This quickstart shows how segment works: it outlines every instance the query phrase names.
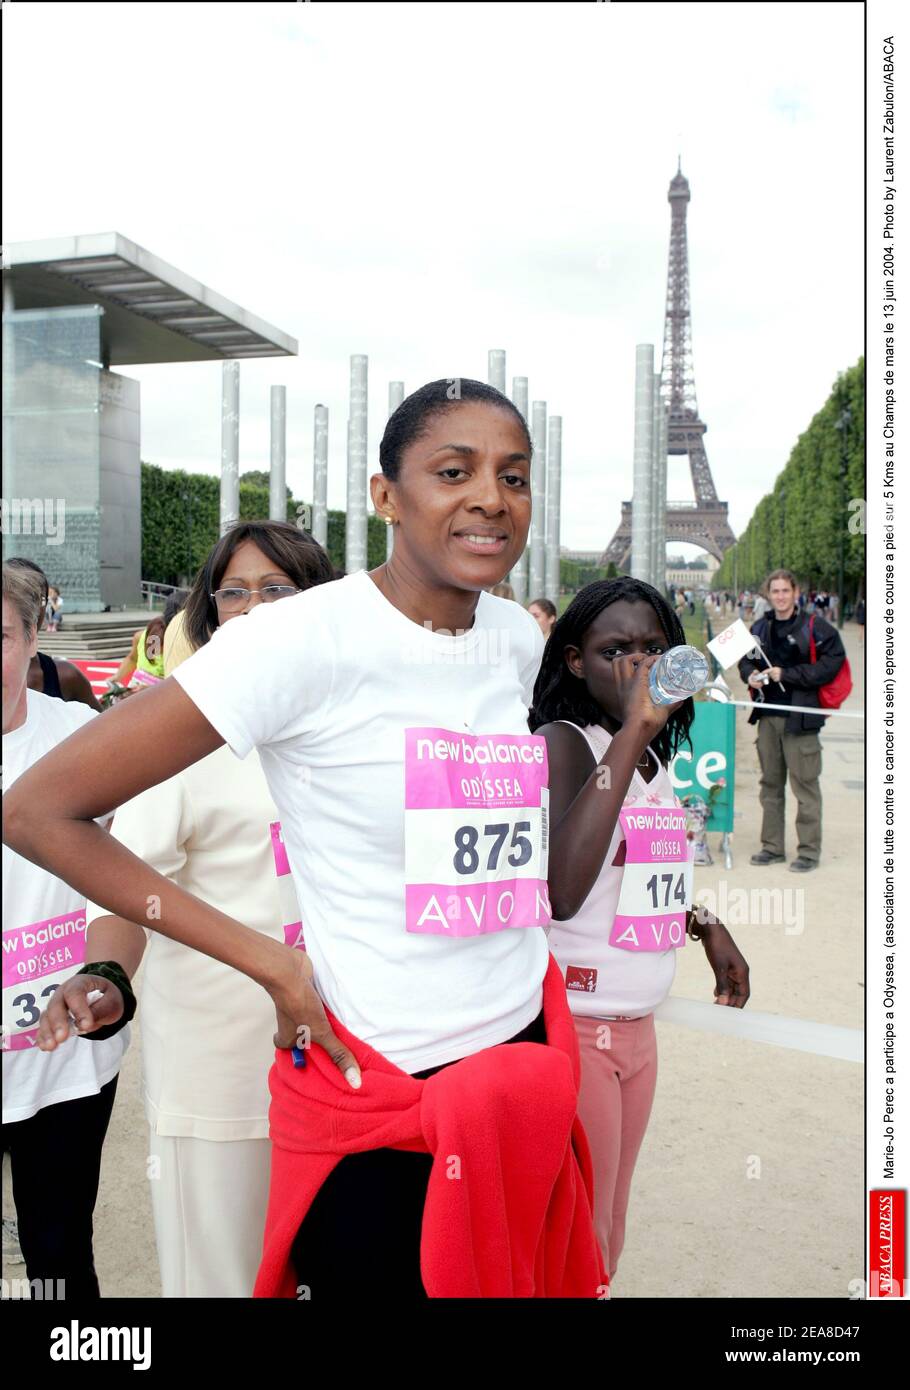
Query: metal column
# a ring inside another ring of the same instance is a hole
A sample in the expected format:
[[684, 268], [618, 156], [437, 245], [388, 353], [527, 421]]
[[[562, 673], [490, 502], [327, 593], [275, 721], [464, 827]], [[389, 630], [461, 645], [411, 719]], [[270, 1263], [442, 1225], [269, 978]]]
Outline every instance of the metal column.
[[[400, 381], [391, 381], [389, 385], [388, 408], [389, 418], [403, 401], [405, 393], [404, 388], [404, 383]], [[394, 525], [387, 525], [386, 530], [386, 560], [390, 558], [392, 554], [394, 541]]]
[[651, 527], [651, 480], [653, 469], [652, 445], [653, 425], [653, 345], [641, 344], [636, 347], [634, 450], [633, 461], [633, 486], [631, 572], [632, 577], [646, 582], [650, 581]]
[[18, 472], [15, 467], [15, 453], [14, 410], [17, 395], [15, 378], [13, 316], [15, 305], [13, 283], [8, 275], [3, 275], [2, 343], [3, 400], [2, 421], [2, 457], [5, 475], [3, 490], [4, 497], [9, 490], [9, 478], [16, 479], [15, 486], [19, 486]]
[[224, 535], [239, 519], [239, 361], [223, 362], [222, 381], [222, 436], [220, 502], [220, 535]]
[[272, 386], [270, 393], [270, 489], [269, 516], [271, 520], [287, 520], [286, 470], [286, 386]]
[[327, 544], [327, 466], [328, 444], [328, 408], [317, 403], [314, 415], [313, 511], [312, 534], [317, 542], [325, 548]]
[[527, 423], [528, 417], [528, 377], [513, 377], [512, 390], [512, 401]]
[[541, 597], [545, 580], [545, 522], [547, 459], [547, 406], [545, 401], [535, 401], [532, 405], [532, 438], [533, 452], [531, 478], [531, 501], [532, 509], [529, 546], [528, 589], [528, 601]]
[[505, 394], [506, 390], [506, 355], [505, 350], [497, 349], [488, 350], [488, 384]]
[[367, 383], [368, 357], [357, 353], [350, 358], [350, 406], [346, 526], [345, 567], [347, 575], [365, 569], [367, 564], [367, 516], [366, 503], [367, 481]]
[[657, 578], [654, 584], [662, 595], [666, 592], [666, 525], [667, 503], [668, 439], [669, 406], [661, 398], [659, 413], [659, 429], [657, 463], [656, 490], [657, 520]]
[[[528, 551], [527, 546], [510, 573], [509, 578], [517, 601], [524, 605], [528, 600]], [[528, 378], [523, 376], [513, 377], [512, 388], [512, 401], [526, 422], [528, 421]]]
[[546, 489], [546, 531], [544, 595], [551, 600], [559, 612], [560, 568], [560, 526], [561, 470], [562, 416], [552, 416], [549, 420]]
[[660, 428], [660, 413], [662, 406], [660, 390], [661, 386], [661, 379], [659, 374], [655, 372], [652, 381], [653, 418], [652, 423], [652, 462], [650, 482], [650, 513], [651, 519], [649, 543], [649, 575], [648, 582], [654, 587], [660, 587], [658, 580], [658, 534], [659, 522], [658, 511]]

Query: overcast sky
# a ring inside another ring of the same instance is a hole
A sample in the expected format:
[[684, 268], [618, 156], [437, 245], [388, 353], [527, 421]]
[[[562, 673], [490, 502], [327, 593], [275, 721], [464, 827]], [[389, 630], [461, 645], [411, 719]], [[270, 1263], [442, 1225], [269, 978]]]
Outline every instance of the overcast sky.
[[[563, 417], [563, 545], [594, 551], [608, 544], [631, 489], [635, 344], [662, 342], [670, 216], [666, 193], [680, 153], [692, 194], [688, 218], [695, 377], [710, 467], [735, 531], [742, 529], [841, 371], [855, 363], [863, 349], [863, 8], [860, 3], [662, 4], [27, 4], [4, 4], [4, 242], [116, 230], [297, 339], [300, 356], [241, 365], [241, 469], [268, 465], [269, 385], [288, 387], [288, 482], [298, 497], [311, 497], [313, 406], [330, 407], [329, 506], [343, 507], [349, 356], [369, 354], [369, 472], [376, 471], [390, 379], [404, 379], [407, 392], [436, 377], [486, 377], [488, 348], [506, 348], [508, 377], [527, 375], [531, 395]], [[142, 385], [142, 458], [164, 466], [217, 474], [220, 458], [220, 363], [123, 368]], [[686, 461], [670, 459], [669, 497], [693, 497]]]

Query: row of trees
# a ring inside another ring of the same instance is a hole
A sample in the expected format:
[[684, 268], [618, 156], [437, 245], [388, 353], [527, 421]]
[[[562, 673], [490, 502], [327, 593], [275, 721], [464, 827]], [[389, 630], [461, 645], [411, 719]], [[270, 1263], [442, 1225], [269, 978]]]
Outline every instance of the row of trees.
[[794, 571], [806, 587], [836, 589], [842, 550], [846, 599], [856, 598], [865, 569], [865, 460], [865, 399], [864, 358], [838, 377], [829, 398], [797, 442], [772, 491], [762, 499], [736, 545], [728, 550], [712, 581], [712, 588], [756, 588], [774, 568], [784, 567]]
[[[165, 469], [143, 462], [141, 468], [142, 536], [141, 576], [148, 581], [176, 585], [195, 575], [220, 535], [220, 478], [212, 476]], [[240, 520], [268, 519], [269, 512], [268, 475], [260, 470], [242, 474], [239, 481]], [[345, 568], [345, 512], [332, 510], [328, 511], [326, 551], [335, 569]], [[368, 517], [368, 567], [373, 569], [385, 560], [385, 526], [378, 517]], [[286, 518], [291, 522], [303, 522], [303, 506], [287, 488]]]
[[[142, 509], [142, 577], [151, 582], [180, 585], [195, 575], [220, 535], [220, 479], [214, 476], [165, 469], [143, 462], [141, 466]], [[269, 514], [269, 477], [265, 470], [251, 470], [240, 475], [240, 520], [266, 519]], [[594, 580], [613, 577], [618, 573], [613, 563], [604, 568], [565, 559], [561, 561], [561, 588], [570, 595]], [[345, 512], [340, 510], [329, 510], [326, 548], [334, 568], [345, 569]], [[385, 560], [386, 546], [385, 526], [378, 517], [368, 516], [368, 568], [375, 568]], [[286, 517], [290, 522], [303, 522], [303, 506], [287, 487]]]
[[[842, 547], [847, 598], [855, 596], [865, 568], [864, 465], [865, 418], [864, 363], [862, 359], [839, 377], [827, 401], [798, 440], [773, 489], [762, 499], [737, 544], [727, 552], [712, 581], [713, 588], [756, 587], [776, 567], [790, 567], [808, 587], [836, 588]], [[219, 535], [220, 478], [142, 463], [142, 576], [148, 580], [175, 585], [196, 574]], [[268, 473], [257, 469], [240, 475], [240, 519], [253, 520], [269, 517]], [[615, 565], [604, 568], [571, 560], [561, 560], [561, 588], [570, 595], [593, 581], [616, 575]], [[344, 569], [345, 512], [328, 511], [327, 551], [334, 568]], [[378, 517], [368, 517], [368, 568], [375, 568], [385, 559], [385, 528]], [[287, 490], [287, 520], [302, 520], [303, 505]]]
[[[617, 577], [618, 571], [613, 561], [606, 568], [584, 562], [560, 559], [560, 588], [571, 596], [590, 583], [606, 579]], [[546, 595], [555, 602], [557, 595]]]

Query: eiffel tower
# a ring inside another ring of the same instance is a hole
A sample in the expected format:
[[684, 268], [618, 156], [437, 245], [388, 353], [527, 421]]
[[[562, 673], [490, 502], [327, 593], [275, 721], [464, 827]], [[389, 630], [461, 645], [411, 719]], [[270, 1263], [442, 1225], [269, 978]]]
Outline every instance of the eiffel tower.
[[[665, 530], [666, 540], [698, 544], [719, 560], [736, 539], [728, 522], [726, 502], [718, 501], [703, 441], [707, 426], [700, 420], [696, 399], [691, 334], [686, 217], [691, 194], [680, 166], [669, 186], [668, 198], [671, 208], [671, 230], [661, 377], [661, 399], [669, 408], [668, 455], [688, 455], [696, 501], [667, 502]], [[619, 569], [628, 568], [632, 535], [632, 502], [623, 502], [620, 524], [601, 559], [601, 566], [613, 562]]]

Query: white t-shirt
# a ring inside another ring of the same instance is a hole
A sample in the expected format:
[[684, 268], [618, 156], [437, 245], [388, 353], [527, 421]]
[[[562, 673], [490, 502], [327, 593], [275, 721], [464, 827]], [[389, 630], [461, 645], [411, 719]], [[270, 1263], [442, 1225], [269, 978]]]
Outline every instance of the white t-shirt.
[[[152, 1130], [160, 1135], [225, 1141], [268, 1138], [268, 1072], [274, 1060], [275, 1009], [265, 989], [239, 971], [146, 927], [147, 943], [138, 990], [145, 1108]], [[276, 872], [272, 827], [279, 821], [256, 752], [238, 760], [226, 745], [185, 770], [117, 808], [110, 833], [140, 859], [190, 893], [255, 930], [291, 945], [298, 941], [300, 919], [289, 874], [283, 883]], [[88, 925], [108, 910], [89, 901], [85, 909]]]
[[[281, 821], [319, 993], [342, 1024], [402, 1069], [414, 1073], [504, 1042], [529, 1024], [540, 1012], [548, 952], [544, 927], [550, 913], [524, 918], [528, 924], [464, 936], [406, 931], [405, 776], [406, 729], [465, 735], [528, 736], [527, 714], [544, 639], [533, 619], [519, 604], [480, 592], [473, 627], [460, 637], [432, 631], [408, 619], [384, 597], [364, 570], [229, 622], [173, 673], [176, 680], [240, 758], [256, 746]], [[451, 824], [435, 811], [440, 818], [440, 852], [449, 853]], [[522, 861], [513, 832], [511, 863]]]
[[[129, 1039], [129, 1025], [112, 1038], [96, 1042], [73, 1035], [49, 1054], [35, 1046], [37, 1025], [49, 992], [85, 964], [85, 899], [75, 889], [4, 845], [2, 849], [3, 1029], [3, 1124], [25, 1120], [46, 1106], [95, 1094], [118, 1073]], [[28, 689], [26, 722], [3, 737], [3, 784], [5, 790], [45, 754], [98, 714], [80, 702], [66, 702]]]
[[[620, 848], [624, 835], [618, 820], [597, 881], [579, 911], [570, 919], [552, 922], [549, 932], [549, 946], [566, 979], [568, 1000], [572, 1013], [589, 1017], [642, 1017], [652, 1012], [668, 996], [675, 975], [677, 946], [663, 951], [632, 951], [610, 945], [609, 939], [620, 897], [623, 875]], [[647, 750], [659, 769], [648, 783], [636, 769], [622, 808], [642, 806], [679, 807], [668, 773], [651, 749]], [[590, 725], [583, 730], [573, 726], [587, 741], [596, 763], [603, 759], [612, 737], [602, 726]]]

